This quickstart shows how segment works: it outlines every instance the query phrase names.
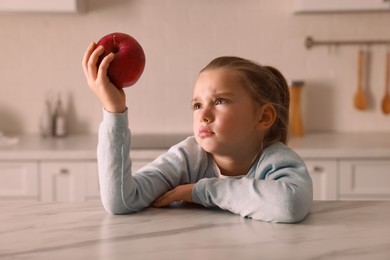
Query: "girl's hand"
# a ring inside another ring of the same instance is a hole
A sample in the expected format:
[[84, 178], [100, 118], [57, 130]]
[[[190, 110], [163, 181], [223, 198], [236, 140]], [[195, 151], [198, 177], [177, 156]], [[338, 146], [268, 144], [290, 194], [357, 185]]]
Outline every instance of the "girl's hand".
[[194, 184], [187, 184], [185, 185], [180, 185], [164, 194], [155, 200], [152, 204], [152, 206], [157, 207], [163, 207], [175, 202], [179, 201], [192, 202], [192, 191]]
[[95, 49], [96, 45], [94, 42], [92, 42], [85, 53], [82, 63], [83, 69], [87, 82], [89, 86], [100, 100], [103, 106], [108, 112], [117, 113], [123, 113], [126, 109], [126, 100], [124, 91], [120, 88], [115, 87], [110, 81], [107, 75], [107, 70], [110, 63], [114, 58], [114, 54], [111, 53], [105, 57], [97, 69], [97, 63], [100, 55], [102, 55], [105, 49], [101, 46]]

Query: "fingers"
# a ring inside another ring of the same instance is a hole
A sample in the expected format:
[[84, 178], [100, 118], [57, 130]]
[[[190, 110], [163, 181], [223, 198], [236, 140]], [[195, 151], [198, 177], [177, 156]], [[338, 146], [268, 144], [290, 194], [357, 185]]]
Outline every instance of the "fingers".
[[175, 201], [170, 199], [172, 199], [171, 197], [172, 191], [169, 191], [161, 196], [155, 200], [152, 204], [153, 207], [163, 207], [168, 205], [172, 202], [174, 202]]
[[96, 80], [97, 76], [97, 62], [99, 58], [99, 56], [103, 54], [104, 50], [103, 46], [100, 46], [96, 48], [96, 44], [93, 42], [91, 42], [86, 51], [83, 58], [82, 63], [83, 70], [89, 84], [90, 86], [90, 83]]
[[91, 42], [87, 49], [85, 53], [82, 61], [82, 65], [85, 76], [88, 76], [88, 62], [91, 55], [95, 48], [96, 44], [93, 42]]
[[107, 70], [109, 66], [109, 65], [114, 58], [115, 57], [114, 53], [111, 53], [104, 57], [98, 69], [97, 76], [99, 80], [104, 80], [103, 77], [105, 77], [107, 74]]
[[99, 56], [103, 54], [104, 53], [104, 49], [101, 45], [94, 50], [92, 52], [88, 60], [87, 65], [87, 73], [88, 78], [92, 80], [96, 80], [98, 71], [97, 66], [97, 62], [99, 58]]
[[83, 70], [86, 77], [89, 82], [98, 80], [101, 81], [105, 81], [105, 77], [107, 74], [107, 70], [111, 61], [115, 58], [113, 53], [108, 54], [106, 57], [104, 57], [99, 66], [99, 68], [97, 68], [97, 63], [99, 58], [104, 52], [104, 47], [99, 45], [96, 49], [96, 45], [93, 41], [88, 47], [87, 50], [84, 55], [82, 62]]
[[115, 87], [110, 81], [107, 75], [107, 70], [110, 64], [113, 60], [115, 56], [112, 52], [103, 58], [98, 67], [97, 64], [99, 58], [104, 52], [103, 46], [96, 47], [96, 43], [92, 42], [88, 47], [86, 51], [82, 60], [82, 65], [85, 76], [89, 87], [95, 94], [99, 99], [106, 110], [110, 112], [117, 113], [121, 113], [126, 110], [126, 100], [124, 91]]
[[174, 202], [181, 201], [193, 202], [192, 201], [192, 190], [194, 186], [194, 184], [184, 184], [186, 185], [181, 185], [167, 192], [155, 200], [152, 204], [152, 206], [157, 207], [161, 207], [166, 206]]

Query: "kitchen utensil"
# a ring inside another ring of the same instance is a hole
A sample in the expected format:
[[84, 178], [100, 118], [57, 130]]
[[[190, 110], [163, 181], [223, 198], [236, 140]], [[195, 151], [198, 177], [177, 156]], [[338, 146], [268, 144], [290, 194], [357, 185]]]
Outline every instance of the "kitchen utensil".
[[382, 102], [382, 110], [384, 114], [389, 114], [390, 112], [390, 49], [387, 53], [386, 59], [385, 84], [385, 93]]
[[358, 80], [357, 78], [358, 87], [354, 97], [354, 105], [356, 109], [361, 110], [365, 110], [367, 107], [367, 99], [364, 87], [365, 83], [365, 63], [366, 63], [365, 59], [366, 55], [365, 51], [363, 49], [359, 50], [358, 59]]

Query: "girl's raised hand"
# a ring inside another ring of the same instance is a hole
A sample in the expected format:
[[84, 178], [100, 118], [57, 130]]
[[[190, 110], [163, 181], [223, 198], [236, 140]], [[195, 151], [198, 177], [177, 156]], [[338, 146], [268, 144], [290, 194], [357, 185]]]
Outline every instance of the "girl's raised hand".
[[123, 113], [126, 109], [126, 98], [123, 89], [115, 87], [110, 81], [107, 75], [107, 70], [110, 63], [114, 58], [114, 54], [112, 52], [103, 59], [98, 68], [97, 64], [99, 57], [104, 51], [102, 45], [95, 49], [96, 45], [93, 41], [89, 46], [84, 55], [82, 62], [83, 70], [89, 86], [95, 94], [100, 100], [105, 110], [112, 113]]

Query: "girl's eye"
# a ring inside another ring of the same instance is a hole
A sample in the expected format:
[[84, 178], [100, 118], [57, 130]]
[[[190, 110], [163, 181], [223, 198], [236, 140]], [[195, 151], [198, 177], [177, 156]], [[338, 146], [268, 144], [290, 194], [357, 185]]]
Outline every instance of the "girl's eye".
[[215, 102], [216, 105], [227, 103], [225, 102], [227, 101], [221, 98], [217, 98]]
[[192, 109], [195, 110], [197, 110], [201, 108], [201, 104], [199, 103], [195, 103], [192, 105]]

